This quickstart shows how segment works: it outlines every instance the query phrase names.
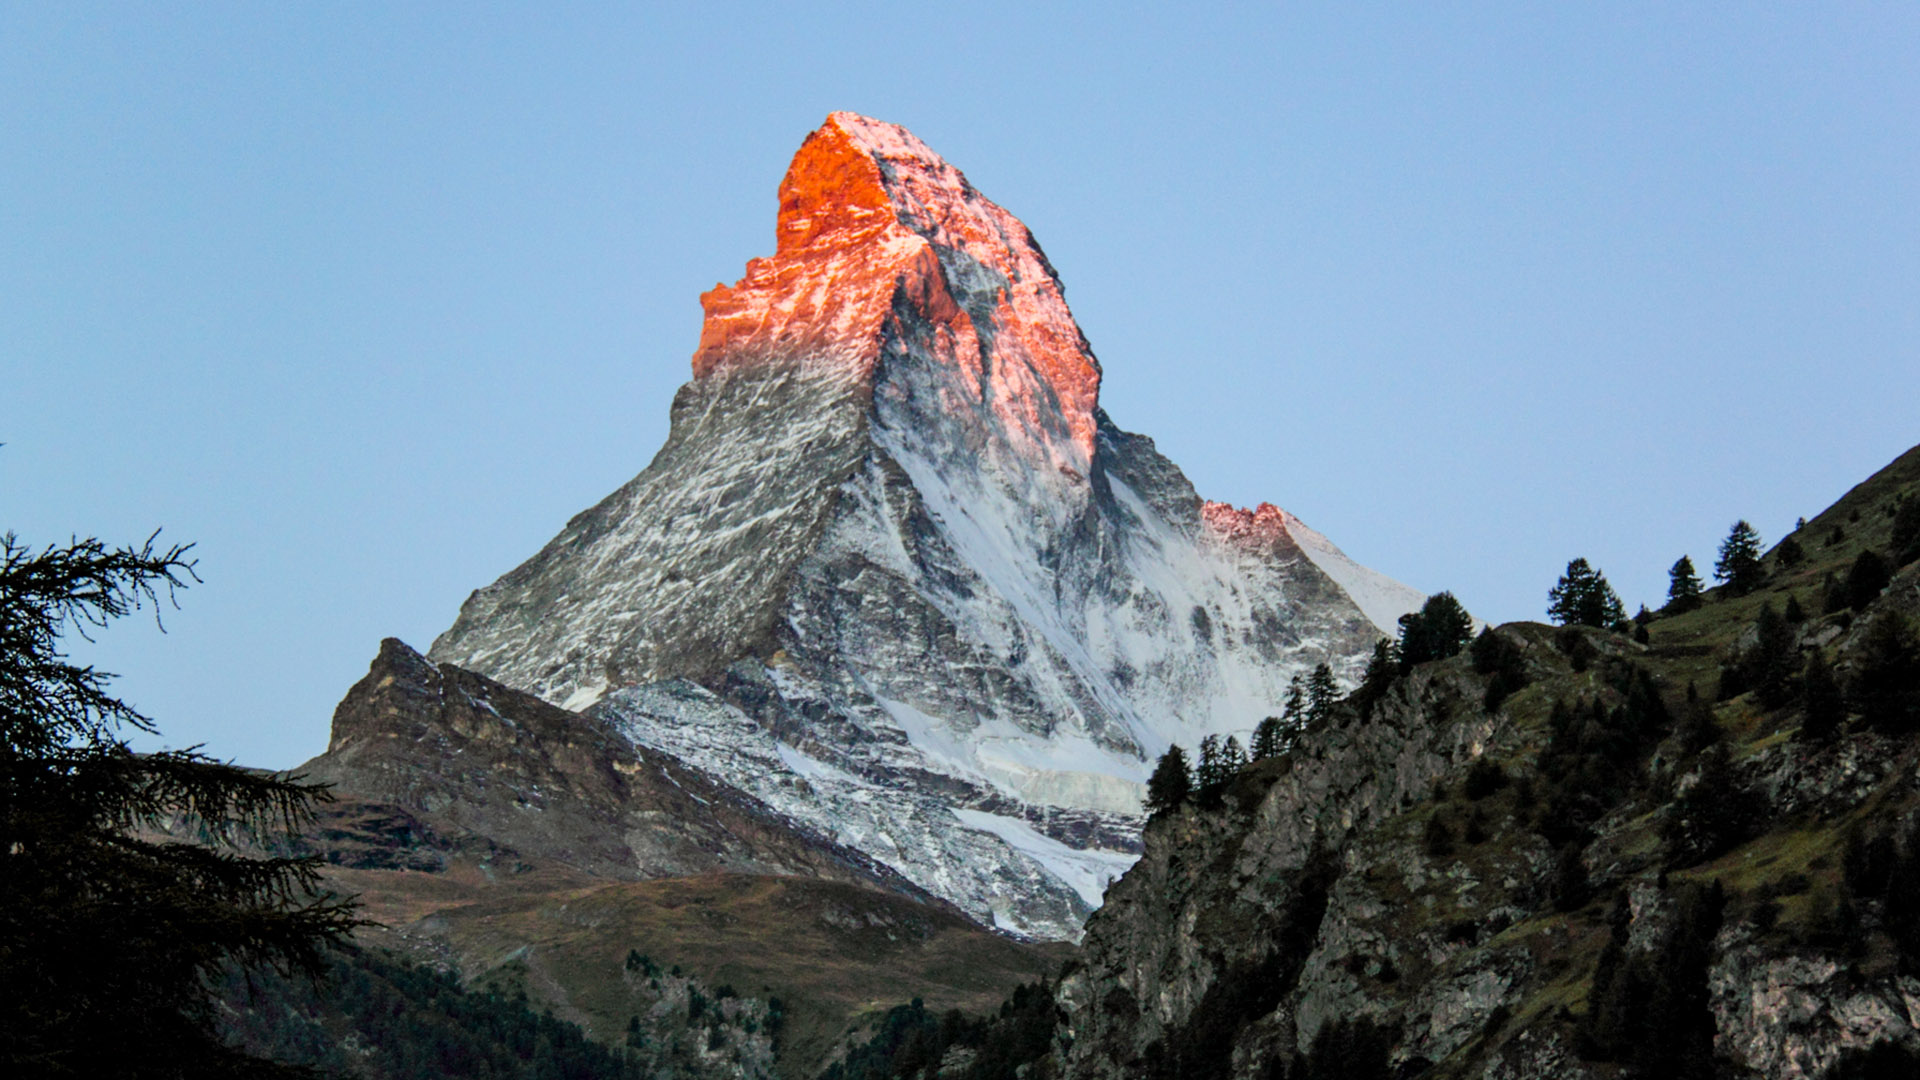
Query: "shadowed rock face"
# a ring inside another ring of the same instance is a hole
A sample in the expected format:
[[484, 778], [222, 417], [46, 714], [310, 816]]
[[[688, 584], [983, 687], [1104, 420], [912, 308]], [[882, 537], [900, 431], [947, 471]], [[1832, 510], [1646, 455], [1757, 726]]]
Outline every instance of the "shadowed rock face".
[[721, 871], [797, 875], [876, 885], [927, 901], [927, 895], [877, 863], [778, 815], [757, 801], [662, 752], [637, 747], [604, 725], [454, 666], [434, 664], [394, 638], [385, 640], [369, 671], [337, 706], [329, 748], [298, 771], [334, 785], [341, 802], [325, 809], [317, 841], [335, 864], [364, 869], [439, 869], [451, 853], [471, 854], [510, 869], [529, 859], [617, 879], [649, 879]]
[[1138, 801], [1151, 760], [1170, 742], [1247, 730], [1280, 707], [1289, 678], [1324, 660], [1351, 679], [1375, 641], [1423, 597], [1357, 566], [1283, 510], [1244, 512], [1204, 502], [1148, 439], [1120, 431], [1099, 408], [1100, 367], [1068, 310], [1057, 274], [1025, 226], [904, 129], [839, 112], [802, 145], [781, 188], [776, 253], [701, 298], [707, 315], [689, 382], [675, 397], [669, 440], [642, 474], [572, 522], [533, 559], [470, 598], [430, 654], [572, 709], [592, 709], [637, 743], [667, 749], [1011, 931], [1066, 936], [1138, 849]]

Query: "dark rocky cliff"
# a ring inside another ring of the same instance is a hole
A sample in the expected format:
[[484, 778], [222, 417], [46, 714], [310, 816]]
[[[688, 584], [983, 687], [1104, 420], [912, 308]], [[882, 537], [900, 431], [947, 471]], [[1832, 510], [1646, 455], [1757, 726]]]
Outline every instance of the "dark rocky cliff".
[[[1900, 567], [1899, 507], [1920, 497], [1920, 449], [1860, 486], [1765, 557], [1765, 583], [1746, 596], [1715, 589], [1696, 610], [1665, 612], [1634, 634], [1516, 624], [1493, 631], [1505, 646], [1416, 667], [1368, 708], [1351, 707], [1282, 756], [1248, 766], [1208, 809], [1189, 804], [1157, 815], [1145, 830], [1145, 854], [1088, 922], [1083, 957], [1059, 986], [1063, 1021], [1054, 1062], [1067, 1077], [1273, 1077], [1852, 1076], [1873, 1053], [1878, 1067], [1910, 1068], [1920, 1049], [1920, 927], [1911, 892], [1920, 876], [1920, 560]], [[1822, 736], [1809, 660], [1830, 663], [1846, 700], [1839, 729]], [[1849, 590], [1855, 567], [1880, 556], [1896, 571]], [[1501, 666], [1509, 673], [1489, 708], [1489, 688]]]

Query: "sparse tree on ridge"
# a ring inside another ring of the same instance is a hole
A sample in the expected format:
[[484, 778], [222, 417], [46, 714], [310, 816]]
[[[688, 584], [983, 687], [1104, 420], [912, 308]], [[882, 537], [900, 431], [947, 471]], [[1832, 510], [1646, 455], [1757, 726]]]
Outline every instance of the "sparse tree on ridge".
[[1590, 565], [1585, 558], [1575, 558], [1569, 562], [1566, 571], [1549, 593], [1548, 615], [1559, 625], [1579, 625], [1600, 628], [1615, 628], [1626, 622], [1624, 607], [1617, 595], [1601, 573]]
[[1250, 754], [1254, 762], [1280, 756], [1285, 750], [1285, 728], [1278, 717], [1268, 716], [1257, 725], [1252, 737]]
[[1765, 571], [1760, 558], [1762, 551], [1760, 536], [1746, 520], [1739, 520], [1731, 527], [1728, 537], [1722, 542], [1715, 568], [1715, 579], [1724, 583], [1737, 595], [1746, 595], [1764, 581]]
[[1409, 670], [1415, 665], [1456, 655], [1470, 643], [1472, 635], [1472, 618], [1451, 592], [1442, 591], [1429, 597], [1418, 612], [1402, 615], [1398, 621], [1399, 633], [1398, 649], [1402, 671]]
[[1691, 610], [1699, 606], [1704, 587], [1689, 556], [1684, 555], [1669, 569], [1670, 583], [1666, 610], [1676, 614]]
[[1201, 739], [1198, 749], [1198, 760], [1195, 772], [1195, 787], [1204, 794], [1216, 788], [1224, 778], [1222, 774], [1222, 759], [1220, 741], [1217, 735], [1209, 734]]
[[1305, 724], [1308, 712], [1304, 679], [1300, 674], [1295, 673], [1290, 680], [1282, 712], [1283, 721], [1290, 726], [1297, 728]]
[[1330, 718], [1339, 695], [1338, 688], [1329, 664], [1323, 661], [1314, 668], [1307, 680], [1307, 713], [1309, 722], [1316, 725], [1324, 723]]
[[1148, 781], [1145, 808], [1149, 815], [1173, 809], [1187, 802], [1192, 792], [1192, 779], [1185, 750], [1173, 743], [1162, 755]]
[[1362, 716], [1370, 715], [1374, 706], [1386, 693], [1400, 672], [1399, 663], [1393, 643], [1381, 637], [1375, 643], [1363, 675], [1360, 687], [1355, 692], [1352, 700]]
[[1247, 757], [1237, 738], [1229, 735], [1222, 746], [1220, 767], [1223, 780], [1231, 780], [1247, 763]]

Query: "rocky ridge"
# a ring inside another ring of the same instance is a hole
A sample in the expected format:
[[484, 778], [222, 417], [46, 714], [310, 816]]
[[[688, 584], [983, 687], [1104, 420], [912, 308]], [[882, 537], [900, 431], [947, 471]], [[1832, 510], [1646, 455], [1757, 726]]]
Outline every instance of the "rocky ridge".
[[1148, 761], [1171, 741], [1246, 730], [1279, 707], [1289, 678], [1322, 661], [1354, 679], [1371, 646], [1421, 595], [1356, 565], [1284, 511], [1207, 505], [1148, 439], [1119, 430], [1099, 407], [1100, 366], [1066, 306], [1058, 276], [1029, 231], [905, 129], [839, 112], [802, 144], [781, 187], [776, 252], [702, 298], [706, 317], [690, 380], [675, 397], [668, 441], [643, 473], [573, 521], [534, 558], [471, 597], [429, 655], [612, 723], [637, 745], [663, 748], [1012, 933], [1067, 938], [1138, 849], [1139, 801]]
[[337, 706], [329, 748], [295, 771], [332, 787], [336, 802], [325, 808], [319, 840], [333, 863], [365, 869], [442, 870], [453, 853], [470, 853], [505, 869], [532, 860], [614, 880], [640, 880], [715, 872], [806, 876], [878, 887], [938, 905], [932, 896], [859, 851], [844, 847], [660, 750], [635, 746], [604, 722], [571, 713], [452, 665], [433, 663], [396, 639], [386, 639], [366, 675]]
[[[1088, 922], [1082, 957], [1058, 986], [1062, 1020], [1050, 1066], [1061, 1077], [1790, 1077], [1905, 1075], [1920, 1058], [1920, 944], [1907, 893], [1920, 870], [1920, 644], [1920, 560], [1880, 578], [1874, 560], [1916, 545], [1892, 526], [1920, 497], [1920, 447], [1861, 485], [1767, 554], [1765, 582], [1749, 595], [1714, 589], [1699, 608], [1674, 607], [1644, 624], [1645, 638], [1593, 629], [1509, 624], [1468, 655], [1417, 666], [1372, 700], [1360, 694], [1285, 754], [1244, 769], [1209, 807], [1190, 804], [1157, 815], [1145, 829], [1145, 853]], [[1771, 633], [1794, 673], [1818, 653], [1831, 663], [1854, 714], [1830, 736], [1808, 731], [1811, 689], [1791, 680], [1773, 697], [1747, 680]], [[1906, 672], [1883, 692], [1864, 680]]]

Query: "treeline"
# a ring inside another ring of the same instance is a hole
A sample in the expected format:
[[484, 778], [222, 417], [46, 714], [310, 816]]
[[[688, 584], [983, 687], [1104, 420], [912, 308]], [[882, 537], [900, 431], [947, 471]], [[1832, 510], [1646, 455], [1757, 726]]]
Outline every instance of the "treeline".
[[939, 1015], [926, 1009], [920, 997], [887, 1011], [871, 1038], [821, 1074], [821, 1080], [884, 1080], [931, 1075], [936, 1071], [947, 1080], [1043, 1080], [1059, 1018], [1050, 982], [1044, 981], [1018, 986], [994, 1015], [972, 1018], [955, 1009]]
[[[1821, 614], [1860, 613], [1882, 593], [1900, 569], [1920, 559], [1920, 495], [1907, 495], [1887, 510], [1893, 519], [1887, 551], [1862, 550], [1843, 574], [1829, 570], [1820, 587]], [[1646, 641], [1644, 625], [1655, 616], [1644, 607], [1629, 621], [1619, 598], [1602, 573], [1583, 558], [1575, 558], [1549, 593], [1548, 615], [1554, 622], [1634, 633], [1638, 640]], [[1733, 596], [1747, 596], [1766, 583], [1770, 575], [1760, 535], [1747, 521], [1736, 521], [1719, 547], [1713, 577]], [[1679, 615], [1699, 608], [1706, 600], [1706, 588], [1690, 557], [1683, 554], [1669, 569], [1669, 592], [1659, 614]], [[1771, 552], [1777, 570], [1796, 571], [1809, 557], [1797, 536], [1807, 525], [1802, 518], [1796, 533], [1782, 540]], [[1844, 526], [1835, 525], [1823, 541], [1830, 548], [1846, 540]], [[1790, 598], [1789, 622], [1800, 612], [1798, 598]], [[1856, 509], [1850, 519], [1857, 523], [1862, 515]]]
[[1303, 731], [1321, 728], [1367, 715], [1393, 682], [1417, 665], [1457, 655], [1471, 641], [1472, 618], [1449, 591], [1430, 596], [1419, 611], [1400, 617], [1396, 640], [1379, 639], [1356, 691], [1343, 697], [1330, 664], [1321, 662], [1306, 676], [1296, 675], [1291, 679], [1280, 716], [1268, 716], [1255, 727], [1245, 748], [1236, 736], [1207, 735], [1200, 740], [1196, 760], [1176, 743], [1161, 755], [1149, 779], [1145, 807], [1150, 816], [1192, 802], [1203, 808], [1217, 807], [1229, 782], [1247, 765], [1286, 754]]
[[453, 975], [373, 950], [348, 947], [333, 952], [322, 980], [229, 974], [222, 995], [229, 1007], [223, 1034], [230, 1043], [277, 1062], [315, 1068], [323, 1075], [381, 1080], [433, 1080], [453, 1076], [483, 1080], [621, 1080], [646, 1075], [636, 1062], [587, 1038], [579, 1026], [532, 1008], [522, 992], [510, 996], [464, 988]]

